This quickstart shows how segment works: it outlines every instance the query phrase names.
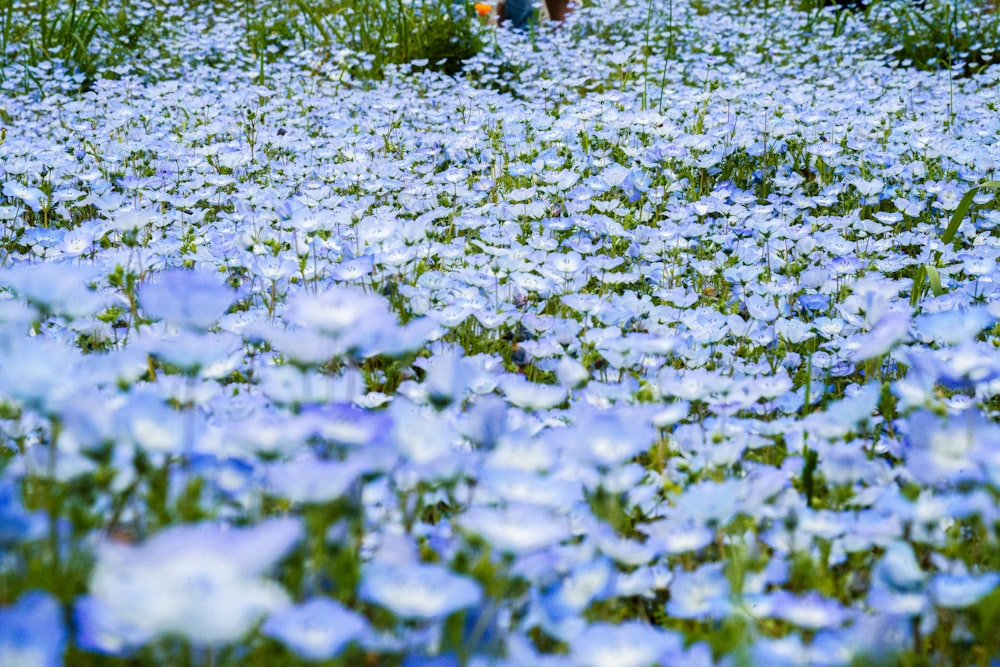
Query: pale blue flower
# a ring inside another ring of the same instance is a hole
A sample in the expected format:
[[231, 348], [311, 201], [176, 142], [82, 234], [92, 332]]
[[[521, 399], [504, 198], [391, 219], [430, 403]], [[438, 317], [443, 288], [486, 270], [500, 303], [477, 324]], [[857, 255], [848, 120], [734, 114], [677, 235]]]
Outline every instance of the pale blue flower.
[[489, 468], [481, 474], [480, 483], [497, 497], [509, 502], [544, 505], [564, 512], [583, 499], [583, 489], [578, 482], [553, 478], [520, 470], [505, 468], [497, 469]]
[[61, 344], [46, 337], [15, 338], [7, 349], [3, 351], [3, 362], [0, 366], [0, 396], [22, 402], [30, 407], [46, 412], [58, 410], [63, 401], [71, 400], [75, 392], [75, 384], [71, 381], [81, 361], [80, 352], [67, 345]]
[[272, 613], [265, 621], [261, 628], [263, 634], [278, 640], [295, 653], [309, 660], [328, 660], [338, 655], [347, 644], [358, 639], [368, 627], [367, 620], [330, 598], [315, 597], [307, 600], [301, 604], [287, 607]]
[[590, 372], [578, 361], [570, 357], [562, 357], [558, 363], [556, 369], [556, 374], [559, 381], [563, 386], [572, 389], [578, 389], [584, 386], [590, 378]]
[[743, 497], [746, 492], [746, 485], [739, 480], [726, 480], [721, 482], [704, 481], [687, 486], [675, 501], [680, 515], [692, 521], [713, 525], [725, 525], [740, 511]]
[[249, 528], [230, 528], [217, 524], [170, 527], [141, 545], [105, 543], [101, 546], [90, 584], [92, 599], [84, 609], [101, 619], [94, 624], [105, 634], [101, 639], [102, 645], [123, 647], [139, 637], [176, 633], [195, 642], [211, 644], [237, 641], [265, 615], [288, 604], [288, 594], [278, 585], [262, 576], [301, 538], [302, 525], [295, 519], [271, 519]]
[[183, 453], [185, 449], [186, 419], [183, 413], [171, 407], [161, 398], [146, 391], [137, 391], [132, 393], [116, 412], [115, 419], [118, 435], [123, 441], [131, 443], [148, 452]]
[[548, 615], [556, 620], [581, 613], [593, 601], [606, 599], [612, 595], [614, 590], [615, 572], [612, 563], [604, 557], [577, 565], [544, 594], [542, 602]]
[[431, 619], [442, 618], [458, 611], [477, 606], [482, 601], [482, 589], [478, 582], [466, 576], [455, 574], [441, 565], [426, 563], [409, 563], [391, 564], [374, 562], [364, 567], [362, 581], [358, 591], [358, 597], [366, 602], [378, 605], [403, 618], [412, 619]]
[[22, 264], [0, 271], [0, 286], [9, 288], [22, 299], [45, 315], [58, 314], [73, 318], [79, 318], [94, 315], [102, 309], [106, 300], [92, 289], [91, 285], [97, 281], [98, 275], [92, 267], [58, 263], [41, 263], [39, 264]]
[[571, 534], [567, 520], [547, 507], [539, 504], [517, 503], [504, 508], [474, 507], [463, 513], [458, 519], [459, 526], [482, 537], [498, 550], [518, 554], [528, 553], [549, 547], [569, 538]]
[[797, 596], [785, 591], [779, 591], [772, 595], [770, 615], [810, 630], [816, 630], [842, 625], [850, 616], [847, 611], [836, 601], [824, 597], [815, 591], [811, 591], [803, 596]]
[[994, 591], [1000, 583], [1000, 573], [992, 572], [981, 574], [950, 574], [942, 573], [935, 575], [930, 584], [930, 592], [935, 604], [941, 607], [957, 609], [964, 608], [974, 605]]
[[508, 408], [506, 402], [498, 396], [490, 395], [478, 399], [472, 403], [468, 410], [458, 425], [459, 432], [474, 444], [487, 451], [491, 450], [496, 446], [507, 429], [508, 415]]
[[908, 542], [896, 541], [887, 546], [885, 553], [873, 571], [875, 581], [896, 592], [916, 592], [922, 590], [927, 580], [927, 576], [918, 563], [912, 547]]
[[697, 551], [711, 544], [715, 538], [715, 532], [704, 525], [690, 520], [686, 521], [668, 520], [641, 525], [637, 529], [650, 536], [650, 540], [666, 553], [671, 554], [679, 554], [691, 551]]
[[235, 298], [235, 291], [224, 284], [220, 274], [180, 269], [173, 269], [156, 275], [139, 288], [139, 300], [146, 315], [153, 319], [162, 319], [173, 325], [199, 331], [205, 331], [221, 318]]
[[42, 190], [33, 186], [28, 186], [14, 180], [8, 180], [4, 185], [2, 191], [5, 196], [14, 199], [19, 200], [29, 207], [33, 211], [37, 212], [48, 207], [48, 198]]
[[0, 556], [4, 549], [42, 537], [45, 533], [46, 520], [44, 512], [29, 512], [22, 504], [18, 490], [16, 486], [0, 477]]
[[84, 596], [77, 599], [74, 608], [74, 618], [77, 626], [76, 643], [85, 650], [112, 655], [123, 655], [153, 639], [156, 633], [144, 625], [141, 619], [130, 619], [119, 614], [111, 607], [104, 604], [92, 596]]
[[427, 392], [430, 403], [437, 409], [442, 409], [455, 402], [462, 402], [470, 392], [471, 388], [481, 384], [484, 380], [476, 377], [485, 374], [475, 360], [461, 355], [460, 351], [452, 350], [445, 353], [436, 355], [426, 360], [418, 360], [413, 364], [421, 368], [427, 373], [423, 386]]
[[914, 330], [920, 338], [942, 344], [949, 344], [953, 345], [971, 340], [984, 329], [992, 325], [997, 319], [988, 309], [985, 305], [951, 310], [940, 313], [930, 313], [917, 316], [914, 320]]
[[858, 362], [880, 356], [886, 353], [899, 342], [906, 338], [910, 322], [909, 313], [898, 311], [889, 311], [880, 319], [876, 322], [870, 333], [859, 335], [849, 342], [849, 346], [851, 350], [851, 361]]
[[356, 456], [344, 461], [327, 461], [308, 456], [291, 461], [274, 463], [266, 468], [267, 492], [296, 503], [322, 503], [334, 500], [348, 493], [353, 485], [361, 476], [373, 468], [367, 457]]
[[605, 530], [596, 531], [595, 539], [599, 550], [616, 562], [628, 567], [645, 566], [664, 551], [658, 544], [619, 537], [609, 526]]
[[596, 623], [588, 626], [572, 644], [572, 655], [576, 664], [582, 667], [650, 667], [668, 662], [678, 664], [683, 646], [683, 640], [677, 635], [637, 621], [628, 621], [620, 624]]
[[532, 410], [544, 410], [558, 406], [566, 400], [567, 394], [567, 388], [557, 385], [547, 385], [531, 382], [520, 376], [512, 375], [506, 375], [501, 378], [500, 385], [508, 401], [516, 406]]
[[984, 419], [977, 409], [970, 409], [952, 419], [945, 419], [924, 411], [918, 411], [910, 417], [908, 425], [908, 445], [907, 454], [908, 470], [919, 482], [931, 484], [947, 481], [955, 482], [981, 479], [982, 473], [978, 460], [981, 449], [988, 443], [996, 443], [1000, 428]]
[[674, 617], [687, 619], [722, 618], [731, 613], [730, 584], [725, 575], [723, 563], [707, 563], [692, 571], [677, 571], [670, 586], [670, 599], [666, 607], [667, 614]]
[[160, 336], [144, 331], [143, 336], [136, 341], [136, 348], [146, 350], [149, 355], [181, 370], [185, 375], [218, 378], [225, 377], [237, 369], [242, 359], [242, 342], [238, 336], [224, 332], [210, 334], [183, 330], [175, 336]]
[[657, 438], [657, 432], [643, 412], [620, 407], [614, 411], [586, 410], [573, 426], [561, 434], [565, 452], [600, 466], [612, 466], [622, 464], [638, 454], [648, 451]]
[[32, 591], [22, 595], [12, 606], [0, 607], [0, 665], [15, 667], [61, 667], [68, 639], [59, 602], [48, 593]]

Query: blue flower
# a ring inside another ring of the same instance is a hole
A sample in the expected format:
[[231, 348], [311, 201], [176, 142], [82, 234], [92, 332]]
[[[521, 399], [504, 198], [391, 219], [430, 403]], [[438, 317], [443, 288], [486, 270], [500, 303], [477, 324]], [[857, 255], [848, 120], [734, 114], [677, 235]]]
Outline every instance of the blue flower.
[[810, 592], [803, 596], [799, 597], [785, 591], [778, 591], [772, 596], [771, 605], [771, 616], [785, 620], [798, 626], [812, 630], [816, 630], [840, 625], [849, 618], [847, 611], [836, 601], [824, 597], [815, 591]]
[[463, 401], [483, 373], [474, 360], [461, 355], [458, 351], [450, 350], [444, 353], [435, 355], [429, 359], [419, 359], [413, 364], [422, 368], [427, 374], [423, 386], [426, 390], [430, 403], [437, 409], [443, 409], [453, 403]]
[[62, 620], [62, 614], [58, 601], [47, 593], [34, 591], [23, 594], [13, 606], [0, 607], [0, 665], [23, 667], [61, 667], [63, 663], [62, 657], [67, 645], [67, 632]]
[[958, 308], [938, 313], [922, 314], [914, 319], [914, 329], [918, 336], [923, 339], [943, 344], [957, 344], [970, 341], [984, 329], [990, 326], [996, 321], [996, 317], [991, 314], [986, 306], [975, 306], [967, 308]]
[[0, 272], [0, 285], [9, 288], [35, 308], [43, 313], [54, 313], [74, 318], [92, 315], [102, 309], [104, 299], [87, 286], [95, 281], [95, 271], [88, 267], [50, 263], [41, 264], [21, 264]]
[[869, 333], [857, 336], [849, 340], [847, 347], [851, 349], [851, 360], [857, 362], [883, 355], [899, 342], [906, 337], [910, 322], [909, 313], [897, 311], [889, 311], [880, 318]]
[[488, 395], [473, 401], [457, 427], [463, 436], [482, 449], [488, 451], [494, 449], [507, 429], [508, 411], [506, 402], [498, 396]]
[[266, 475], [269, 492], [297, 503], [324, 503], [345, 495], [360, 476], [372, 469], [372, 463], [361, 457], [356, 457], [343, 461], [325, 461], [309, 456], [292, 461], [271, 464], [267, 469]]
[[10, 397], [41, 411], [50, 411], [58, 408], [76, 394], [77, 386], [66, 379], [74, 377], [81, 358], [79, 351], [44, 336], [15, 338], [3, 353], [3, 362], [0, 366], [0, 397]]
[[649, 667], [660, 664], [683, 664], [678, 661], [682, 655], [682, 640], [678, 635], [635, 621], [627, 621], [619, 624], [595, 623], [586, 628], [573, 643], [572, 654], [575, 664], [584, 667]]
[[576, 565], [569, 574], [557, 582], [541, 599], [546, 612], [552, 619], [557, 621], [581, 613], [593, 601], [606, 599], [612, 595], [614, 588], [614, 568], [607, 559], [603, 558]]
[[876, 585], [883, 585], [896, 592], [918, 592], [923, 589], [927, 576], [920, 567], [911, 545], [907, 542], [895, 541], [888, 546], [884, 555], [874, 569], [873, 574]]
[[376, 562], [364, 568], [363, 578], [358, 593], [360, 599], [383, 607], [400, 617], [410, 619], [433, 619], [442, 618], [460, 610], [477, 606], [482, 600], [481, 586], [471, 578], [453, 573], [443, 566], [429, 563], [391, 564]]
[[20, 542], [37, 539], [43, 536], [45, 532], [45, 515], [41, 512], [30, 512], [26, 510], [21, 502], [15, 486], [5, 481], [0, 481], [0, 556], [2, 556], [4, 547], [14, 545]]
[[988, 449], [987, 444], [995, 442], [1000, 434], [1000, 427], [986, 421], [977, 409], [969, 409], [963, 414], [946, 421], [927, 411], [918, 411], [910, 417], [908, 425], [908, 444], [907, 459], [908, 469], [918, 481], [928, 484], [935, 484], [948, 481], [955, 482], [981, 479], [983, 473], [978, 460], [981, 451]]
[[838, 437], [848, 432], [860, 423], [864, 423], [872, 419], [872, 414], [877, 408], [880, 395], [880, 388], [878, 384], [871, 383], [863, 386], [857, 391], [839, 400], [830, 402], [825, 412], [812, 415], [805, 420], [809, 431], [824, 437]]
[[235, 298], [235, 292], [220, 281], [219, 275], [201, 271], [174, 269], [159, 274], [156, 281], [143, 284], [139, 291], [139, 300], [147, 316], [153, 319], [162, 319], [175, 326], [202, 331], [206, 330], [222, 317]]
[[183, 331], [175, 336], [159, 336], [145, 332], [137, 342], [137, 348], [146, 350], [149, 355], [179, 368], [185, 375], [195, 376], [200, 374], [204, 377], [220, 378], [236, 370], [242, 358], [242, 340], [236, 335], [223, 332], [212, 334]]
[[74, 605], [74, 617], [77, 629], [76, 642], [84, 650], [111, 655], [126, 655], [133, 647], [137, 647], [151, 640], [155, 633], [144, 627], [141, 619], [133, 619], [117, 613], [114, 609], [92, 596], [84, 596], [77, 599]]
[[638, 454], [648, 451], [657, 438], [657, 433], [646, 414], [620, 406], [614, 412], [591, 409], [585, 409], [573, 427], [552, 433], [563, 445], [564, 452], [600, 466], [610, 467], [622, 464]]
[[408, 655], [402, 663], [402, 667], [461, 667], [462, 664], [457, 655], [453, 653], [433, 656], [417, 655]]
[[705, 480], [688, 486], [680, 495], [675, 502], [680, 514], [689, 520], [708, 524], [725, 525], [739, 512], [747, 489], [745, 484], [740, 480], [727, 480], [720, 482]]
[[1000, 377], [1000, 357], [990, 344], [968, 340], [952, 347], [935, 350], [923, 348], [911, 348], [906, 351], [906, 359], [912, 366], [918, 377], [925, 383], [939, 382], [949, 389], [968, 389], [986, 385]]
[[513, 503], [506, 508], [475, 507], [465, 512], [459, 519], [460, 525], [468, 531], [478, 534], [492, 544], [495, 549], [510, 553], [523, 554], [549, 547], [569, 538], [571, 534], [568, 522], [549, 508], [542, 505], [530, 503]]
[[[338, 354], [364, 358], [386, 352], [399, 352], [417, 348], [426, 341], [423, 330], [410, 341], [402, 333], [388, 301], [381, 296], [369, 294], [360, 289], [340, 286], [318, 293], [300, 293], [289, 300], [286, 317], [290, 321], [312, 331], [318, 331], [336, 343], [335, 349]], [[415, 320], [412, 327], [422, 320]]]
[[935, 604], [941, 607], [958, 609], [972, 606], [994, 591], [1000, 582], [1000, 573], [990, 572], [979, 575], [963, 574], [937, 574], [931, 582], [930, 591]]
[[263, 634], [278, 640], [298, 655], [310, 660], [328, 660], [338, 655], [348, 643], [359, 638], [369, 625], [364, 618], [335, 601], [327, 598], [314, 597], [299, 605], [290, 606], [272, 613], [260, 628]]
[[531, 382], [518, 375], [505, 375], [500, 380], [500, 385], [508, 401], [514, 405], [529, 410], [543, 410], [553, 408], [564, 402], [567, 396], [566, 388], [556, 385], [539, 384]]
[[[26, 185], [14, 180], [8, 180], [4, 185], [2, 191], [6, 197], [24, 202], [33, 211], [37, 212], [43, 209], [43, 201], [48, 202], [48, 198], [42, 190], [36, 187]], [[44, 206], [48, 206], [47, 202]]]
[[712, 543], [716, 533], [705, 526], [690, 520], [675, 520], [673, 521], [659, 521], [649, 524], [639, 526], [638, 529], [650, 536], [650, 541], [669, 554], [679, 554], [691, 551], [697, 551]]
[[239, 640], [265, 615], [288, 604], [288, 596], [278, 584], [263, 577], [301, 537], [302, 527], [298, 519], [268, 519], [250, 528], [232, 528], [219, 524], [182, 525], [168, 528], [141, 545], [102, 544], [90, 585], [93, 601], [77, 608], [78, 614], [90, 619], [92, 627], [105, 633], [101, 643], [118, 651], [146, 637], [164, 634], [176, 634], [202, 644], [224, 643]]
[[687, 619], [722, 618], [731, 613], [730, 584], [724, 573], [724, 563], [714, 562], [703, 565], [691, 572], [685, 571], [677, 572], [670, 586], [670, 599], [666, 607], [667, 613], [672, 617]]

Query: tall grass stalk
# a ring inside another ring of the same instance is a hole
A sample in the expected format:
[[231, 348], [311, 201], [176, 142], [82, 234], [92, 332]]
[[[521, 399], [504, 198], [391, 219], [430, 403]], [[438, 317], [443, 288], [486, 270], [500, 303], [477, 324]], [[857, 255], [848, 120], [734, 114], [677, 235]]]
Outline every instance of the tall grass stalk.
[[[937, 265], [940, 260], [940, 252], [936, 252], [933, 265], [929, 263], [918, 268], [911, 292], [911, 307], [916, 308], [922, 298], [928, 289], [937, 297], [946, 291], [942, 285], [939, 270]], [[973, 187], [964, 195], [950, 220], [948, 225], [940, 236], [941, 242], [945, 245], [953, 244], [959, 228], [972, 206], [975, 195], [980, 189], [1000, 189], [1000, 181], [992, 181], [985, 181]]]
[[454, 3], [449, 0], [415, 0], [411, 3], [400, 0], [331, 0], [326, 3], [312, 4], [302, 0], [295, 0], [293, 5], [305, 25], [312, 29], [311, 38], [323, 46], [347, 48], [354, 52], [368, 54], [371, 65], [351, 73], [362, 78], [381, 78], [387, 65], [427, 61], [419, 66], [451, 73], [459, 72], [463, 61], [479, 52], [484, 45], [484, 38], [472, 3]]
[[[18, 64], [33, 68], [44, 62], [59, 61], [77, 77], [81, 90], [86, 90], [101, 76], [115, 76], [108, 71], [116, 65], [138, 62], [137, 54], [155, 36], [152, 29], [156, 21], [150, 16], [135, 13], [127, 0], [110, 14], [106, 0], [56, 2], [51, 0], [23, 3], [12, 0], [0, 0], [0, 66]], [[28, 79], [40, 86], [32, 73]], [[163, 25], [156, 25], [162, 31]]]
[[663, 105], [664, 91], [666, 86], [667, 68], [667, 63], [674, 59], [676, 55], [674, 37], [674, 23], [673, 0], [667, 0], [667, 50], [663, 65], [663, 69], [661, 75], [658, 105], [658, 110], [661, 114], [663, 110]]

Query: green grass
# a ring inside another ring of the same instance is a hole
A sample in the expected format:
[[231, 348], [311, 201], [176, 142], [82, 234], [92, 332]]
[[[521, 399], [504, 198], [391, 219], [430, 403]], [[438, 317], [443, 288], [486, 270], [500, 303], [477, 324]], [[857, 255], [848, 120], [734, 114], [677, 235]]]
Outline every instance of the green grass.
[[[417, 0], [411, 3], [400, 0], [327, 0], [318, 3], [307, 0], [294, 0], [288, 4], [263, 1], [258, 6], [271, 9], [275, 19], [248, 24], [250, 36], [261, 30], [301, 39], [305, 43], [338, 50], [345, 49], [357, 56], [350, 70], [353, 77], [365, 79], [380, 79], [389, 65], [411, 64], [416, 69], [428, 69], [453, 74], [461, 70], [463, 61], [477, 54], [483, 48], [484, 38], [472, 3], [455, 3], [450, 0]], [[257, 0], [246, 0], [249, 5]]]
[[[138, 60], [145, 50], [155, 43], [162, 16], [151, 5], [127, 1], [114, 6], [106, 0], [68, 0], [64, 2], [49, 0], [34, 0], [27, 2], [0, 0], [0, 66], [21, 65], [31, 72], [44, 63], [60, 63], [70, 72], [72, 82], [80, 92], [90, 89], [98, 77], [115, 75], [114, 68]], [[36, 74], [29, 73], [28, 80], [40, 85]]]

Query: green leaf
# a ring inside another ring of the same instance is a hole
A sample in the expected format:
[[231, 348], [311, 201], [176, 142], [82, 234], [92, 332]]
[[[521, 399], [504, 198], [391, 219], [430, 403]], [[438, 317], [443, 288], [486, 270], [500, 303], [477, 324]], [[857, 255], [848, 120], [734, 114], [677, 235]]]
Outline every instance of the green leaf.
[[926, 273], [931, 291], [933, 292], [935, 296], [940, 296], [945, 293], [945, 289], [942, 287], [940, 275], [938, 269], [927, 264], [924, 268]]
[[808, 507], [813, 507], [813, 498], [815, 494], [815, 474], [818, 463], [818, 453], [814, 450], [806, 448], [804, 455], [805, 461], [802, 473], [803, 486], [806, 496], [806, 503]]
[[[1000, 189], [1000, 181], [984, 181], [969, 189], [964, 195], [941, 236], [941, 241], [945, 244], [950, 244], [954, 242], [959, 227], [971, 208], [976, 192], [981, 189], [986, 188]], [[938, 268], [929, 264], [925, 264], [919, 268], [914, 279], [910, 302], [912, 307], [916, 307], [928, 287], [937, 297], [945, 293]]]
[[941, 237], [942, 242], [946, 244], [952, 243], [962, 221], [970, 209], [976, 192], [980, 189], [985, 188], [989, 188], [1000, 189], [1000, 181], [985, 181], [973, 187], [965, 194], [954, 212], [948, 225]]
[[918, 269], [914, 279], [911, 293], [910, 306], [915, 309], [922, 297], [922, 293], [924, 289], [924, 282], [927, 266], [922, 264]]

